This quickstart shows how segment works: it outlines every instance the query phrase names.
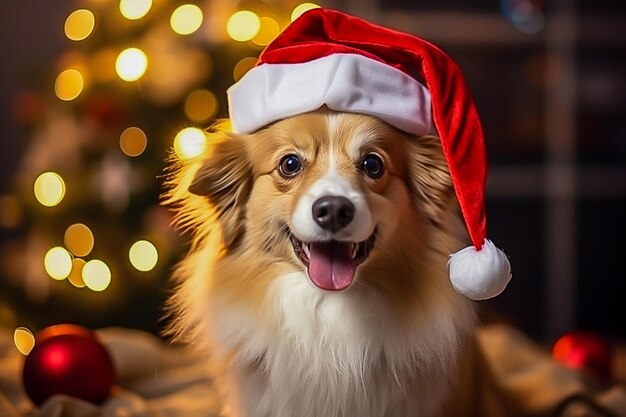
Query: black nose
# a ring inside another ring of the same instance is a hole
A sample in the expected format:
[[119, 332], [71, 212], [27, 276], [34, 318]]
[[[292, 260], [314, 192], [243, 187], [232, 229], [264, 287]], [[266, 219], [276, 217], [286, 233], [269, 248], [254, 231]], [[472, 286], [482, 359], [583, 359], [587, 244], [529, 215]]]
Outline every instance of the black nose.
[[323, 228], [332, 232], [335, 232], [345, 227], [354, 219], [355, 207], [347, 198], [338, 196], [326, 196], [320, 198], [313, 204], [312, 209], [313, 217], [317, 224]]

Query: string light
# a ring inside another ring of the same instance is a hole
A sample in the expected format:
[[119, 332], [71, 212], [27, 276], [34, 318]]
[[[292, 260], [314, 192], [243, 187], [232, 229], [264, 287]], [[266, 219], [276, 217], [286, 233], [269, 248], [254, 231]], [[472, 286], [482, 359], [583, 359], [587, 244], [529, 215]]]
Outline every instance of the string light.
[[182, 35], [188, 35], [193, 33], [199, 29], [203, 20], [203, 14], [201, 10], [197, 5], [191, 4], [184, 4], [175, 9], [170, 18], [170, 25], [175, 32]]
[[233, 70], [233, 77], [236, 82], [243, 77], [247, 72], [255, 66], [257, 62], [257, 58], [250, 57], [246, 57], [237, 62]]
[[152, 6], [152, 0], [120, 0], [119, 5], [119, 9], [122, 15], [126, 18], [130, 20], [137, 20], [143, 17], [148, 13]]
[[254, 12], [243, 10], [235, 13], [228, 19], [227, 26], [227, 34], [234, 40], [242, 42], [248, 41], [254, 38], [259, 31], [261, 26], [260, 19]]
[[148, 62], [146, 54], [141, 50], [137, 48], [127, 48], [120, 53], [117, 58], [115, 64], [115, 68], [118, 75], [122, 80], [130, 82], [135, 81], [141, 78], [147, 70]]
[[260, 28], [257, 34], [252, 38], [252, 42], [260, 46], [265, 46], [272, 42], [276, 38], [280, 32], [280, 27], [277, 21], [270, 17], [260, 17]]
[[90, 229], [85, 225], [81, 223], [76, 223], [67, 228], [64, 235], [64, 242], [66, 247], [76, 256], [87, 256], [93, 248], [94, 244], [94, 238]]
[[95, 19], [94, 15], [90, 10], [84, 9], [78, 9], [71, 13], [67, 18], [64, 25], [64, 30], [65, 34], [70, 40], [77, 41], [83, 40], [91, 34], [95, 26]]
[[174, 151], [181, 159], [187, 159], [195, 157], [203, 153], [207, 144], [207, 139], [205, 133], [200, 129], [192, 127], [182, 129], [176, 136], [174, 142]]
[[35, 339], [33, 334], [28, 328], [24, 327], [17, 327], [14, 332], [14, 343], [19, 352], [23, 355], [27, 356], [35, 345]]
[[109, 285], [111, 281], [111, 272], [108, 266], [103, 261], [96, 259], [88, 261], [83, 267], [81, 275], [86, 286], [93, 291], [100, 292], [105, 290]]
[[82, 91], [84, 86], [84, 80], [80, 71], [74, 68], [65, 70], [58, 75], [55, 82], [55, 93], [59, 99], [66, 101], [71, 101], [78, 97]]
[[61, 202], [65, 195], [65, 184], [60, 175], [54, 172], [44, 172], [35, 180], [34, 187], [34, 193], [37, 200], [43, 205], [47, 207], [52, 207], [57, 205]]
[[196, 90], [188, 95], [184, 104], [184, 111], [188, 118], [196, 122], [203, 122], [208, 120], [216, 115], [217, 109], [217, 100], [215, 96], [211, 91], [205, 90]]
[[125, 129], [120, 136], [120, 147], [123, 152], [127, 155], [133, 157], [139, 156], [143, 153], [146, 148], [147, 144], [147, 138], [145, 133], [140, 128], [136, 127], [130, 127]]
[[82, 274], [83, 269], [86, 263], [83, 259], [77, 258], [72, 259], [72, 268], [70, 273], [68, 277], [69, 282], [73, 285], [78, 288], [84, 288], [86, 285], [83, 279]]
[[129, 250], [129, 258], [132, 265], [139, 271], [146, 272], [152, 270], [156, 265], [158, 261], [158, 252], [155, 246], [150, 242], [146, 240], [141, 240], [134, 243]]
[[291, 15], [291, 19], [292, 23], [294, 21], [304, 13], [309, 10], [315, 9], [316, 8], [320, 8], [320, 6], [314, 3], [302, 3], [294, 8]]
[[72, 256], [67, 250], [58, 246], [49, 250], [44, 257], [44, 268], [50, 277], [56, 280], [62, 280], [68, 277], [72, 268]]

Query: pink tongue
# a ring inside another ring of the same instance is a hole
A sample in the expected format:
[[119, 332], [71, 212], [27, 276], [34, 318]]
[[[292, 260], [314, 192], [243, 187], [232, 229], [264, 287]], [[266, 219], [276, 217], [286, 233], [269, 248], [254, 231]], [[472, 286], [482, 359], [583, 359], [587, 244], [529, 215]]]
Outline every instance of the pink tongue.
[[352, 283], [356, 268], [355, 262], [351, 257], [352, 244], [346, 242], [331, 241], [327, 242], [311, 243], [310, 248], [310, 257], [308, 271], [310, 277], [314, 284], [322, 289], [336, 291], [345, 289]]

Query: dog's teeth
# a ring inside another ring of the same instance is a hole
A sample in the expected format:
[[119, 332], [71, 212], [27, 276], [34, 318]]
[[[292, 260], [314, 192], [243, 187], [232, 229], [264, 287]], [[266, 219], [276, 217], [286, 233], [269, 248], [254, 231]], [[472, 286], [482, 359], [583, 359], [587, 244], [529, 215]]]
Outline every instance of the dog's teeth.
[[307, 243], [303, 242], [302, 245], [302, 247], [306, 256], [309, 258], [310, 258], [310, 243]]
[[359, 244], [352, 244], [352, 258], [356, 258], [357, 253], [358, 253]]

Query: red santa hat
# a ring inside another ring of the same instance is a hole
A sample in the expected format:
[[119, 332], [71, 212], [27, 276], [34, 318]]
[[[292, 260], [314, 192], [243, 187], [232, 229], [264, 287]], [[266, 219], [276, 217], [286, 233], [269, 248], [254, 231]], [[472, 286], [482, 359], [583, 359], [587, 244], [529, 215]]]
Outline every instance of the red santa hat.
[[453, 60], [435, 46], [415, 36], [385, 28], [341, 12], [327, 9], [315, 9], [305, 13], [288, 27], [262, 52], [257, 65], [228, 90], [229, 108], [232, 127], [236, 132], [250, 133], [274, 121], [315, 110], [324, 105], [333, 110], [371, 115], [413, 135], [437, 134], [440, 138], [462, 214], [473, 245], [451, 255], [448, 265], [451, 283], [458, 292], [477, 300], [491, 298], [503, 291], [511, 277], [510, 264], [505, 254], [486, 239], [486, 220], [484, 198], [486, 175], [486, 159], [482, 127], [470, 93], [459, 68]]

